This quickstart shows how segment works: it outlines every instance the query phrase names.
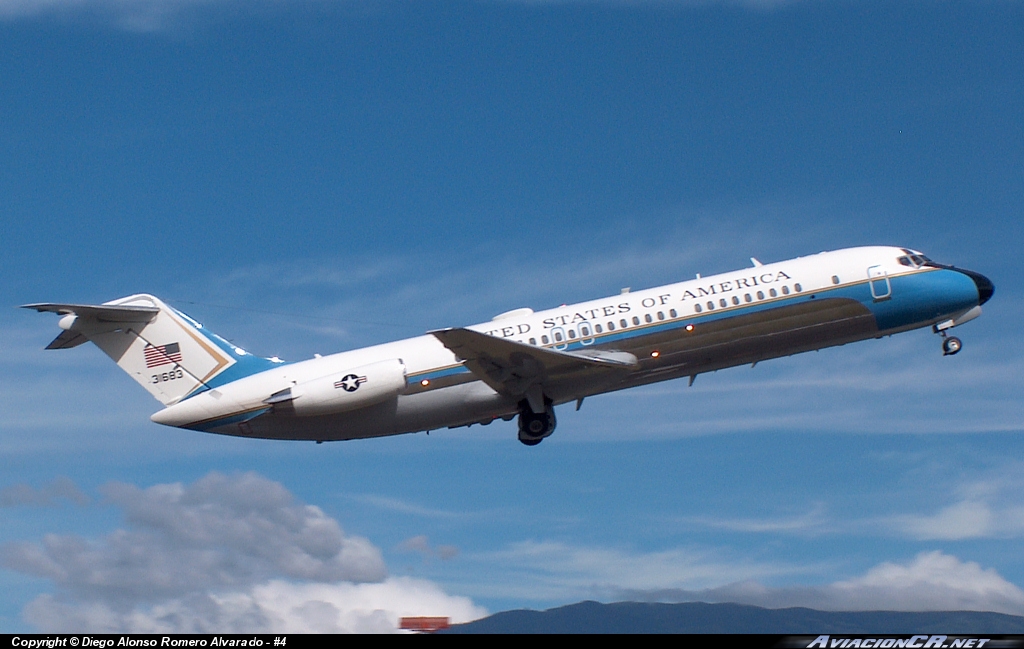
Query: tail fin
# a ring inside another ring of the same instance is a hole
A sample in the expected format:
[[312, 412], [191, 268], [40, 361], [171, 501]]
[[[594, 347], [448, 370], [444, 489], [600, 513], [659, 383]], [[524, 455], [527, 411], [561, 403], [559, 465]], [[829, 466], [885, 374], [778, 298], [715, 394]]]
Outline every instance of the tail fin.
[[139, 294], [97, 305], [61, 304], [30, 304], [23, 307], [43, 312], [53, 312], [63, 315], [58, 324], [64, 331], [48, 345], [46, 349], [67, 349], [91, 340], [163, 405], [170, 405], [194, 394], [273, 367], [283, 361], [253, 356], [204, 328], [201, 324], [151, 295]]

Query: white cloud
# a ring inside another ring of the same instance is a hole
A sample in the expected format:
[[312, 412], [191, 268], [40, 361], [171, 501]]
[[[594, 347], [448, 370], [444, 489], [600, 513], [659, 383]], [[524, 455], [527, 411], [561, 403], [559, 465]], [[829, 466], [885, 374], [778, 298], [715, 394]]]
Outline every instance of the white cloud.
[[821, 532], [835, 524], [826, 517], [826, 509], [823, 504], [818, 503], [809, 512], [797, 516], [787, 517], [752, 519], [754, 518], [727, 518], [693, 517], [681, 518], [678, 522], [694, 524], [711, 528], [746, 533], [808, 533]]
[[1018, 615], [1024, 614], [1024, 591], [990, 568], [937, 551], [922, 552], [907, 563], [884, 562], [867, 570], [863, 575], [822, 585], [768, 586], [765, 581], [783, 579], [790, 581], [825, 569], [834, 573], [835, 566], [772, 563], [726, 556], [722, 552], [680, 547], [656, 552], [632, 552], [624, 549], [574, 546], [561, 543], [529, 541], [510, 545], [507, 549], [470, 558], [505, 567], [509, 575], [500, 586], [489, 585], [485, 588], [494, 597], [503, 588], [502, 596], [542, 602], [593, 599], [605, 601], [687, 601], [732, 602], [772, 608], [798, 607], [842, 611], [879, 610], [918, 611], [960, 610], [992, 611]]
[[39, 543], [10, 544], [2, 548], [1, 559], [6, 568], [52, 580], [58, 592], [37, 598], [24, 609], [26, 619], [44, 631], [86, 630], [99, 632], [330, 631], [392, 630], [400, 614], [437, 614], [467, 620], [484, 614], [467, 599], [445, 595], [434, 583], [389, 577], [380, 551], [366, 539], [345, 534], [336, 522], [315, 506], [300, 503], [281, 485], [253, 473], [231, 476], [212, 473], [190, 485], [167, 484], [141, 489], [133, 485], [109, 484], [103, 490], [107, 498], [124, 512], [126, 526], [97, 541], [71, 536], [48, 535]]
[[457, 547], [449, 545], [440, 545], [435, 547], [430, 544], [429, 539], [426, 535], [417, 535], [402, 542], [398, 547], [401, 551], [418, 553], [425, 559], [429, 559], [438, 558], [442, 560], [449, 560], [457, 556], [460, 553]]
[[996, 522], [992, 511], [987, 503], [976, 501], [962, 501], [949, 506], [930, 516], [919, 515], [902, 517], [898, 520], [906, 533], [918, 539], [934, 539], [957, 540], [990, 536], [994, 531]]
[[619, 595], [623, 598], [672, 601], [734, 602], [774, 608], [802, 606], [822, 610], [851, 611], [877, 610], [918, 611], [943, 611], [966, 610], [999, 612], [1017, 615], [1024, 613], [1024, 590], [1002, 578], [994, 569], [984, 569], [976, 562], [966, 562], [938, 551], [919, 553], [911, 562], [904, 564], [885, 562], [870, 569], [863, 576], [818, 587], [806, 586], [771, 588], [754, 581], [744, 581], [720, 587], [692, 591], [652, 590], [645, 592], [624, 589]]
[[[237, 0], [0, 0], [0, 19], [9, 19], [43, 15], [98, 15], [109, 18], [121, 28], [136, 31], [155, 31], [164, 28], [178, 18], [183, 11], [206, 5], [247, 6]], [[696, 6], [718, 4], [746, 6], [756, 9], [769, 9], [792, 3], [798, 0], [675, 0], [675, 4], [682, 6]], [[510, 4], [620, 4], [633, 8], [638, 4], [634, 1], [618, 0], [505, 0]], [[648, 0], [648, 4], [666, 5], [666, 0]], [[264, 0], [263, 5], [272, 6], [273, 0]], [[309, 4], [314, 4], [318, 0], [305, 0]], [[319, 0], [328, 4], [331, 0]]]
[[958, 540], [982, 538], [1010, 538], [1024, 535], [1024, 508], [1019, 504], [1024, 493], [1024, 481], [1018, 478], [1021, 474], [1021, 462], [1006, 462], [992, 470], [993, 478], [968, 482], [957, 489], [959, 499], [931, 514], [915, 514], [896, 516], [886, 521], [897, 532], [920, 540]]
[[183, 10], [199, 6], [213, 4], [228, 4], [235, 0], [0, 0], [0, 19], [9, 19], [45, 15], [72, 16], [83, 16], [96, 15], [112, 19], [118, 26], [134, 31], [153, 31], [163, 28]]
[[504, 550], [478, 554], [470, 559], [502, 567], [509, 572], [498, 587], [490, 583], [486, 588], [493, 597], [497, 589], [502, 596], [537, 601], [562, 601], [585, 598], [607, 598], [624, 591], [681, 588], [698, 588], [723, 581], [770, 577], [800, 572], [808, 569], [778, 564], [728, 560], [715, 552], [696, 549], [674, 548], [662, 551], [638, 553], [618, 548], [584, 547], [549, 541], [525, 541], [512, 544]]
[[62, 499], [80, 505], [85, 505], [89, 503], [89, 499], [78, 487], [73, 481], [66, 477], [60, 477], [38, 489], [26, 484], [17, 484], [0, 489], [0, 507], [33, 506], [54, 506]]
[[834, 583], [826, 589], [835, 608], [851, 610], [886, 609], [893, 610], [972, 610], [995, 611], [1017, 614], [1024, 612], [1024, 591], [1004, 579], [993, 569], [986, 570], [974, 562], [966, 562], [938, 551], [920, 553], [910, 564], [902, 565], [885, 562], [871, 569], [862, 577]]
[[484, 617], [488, 613], [464, 597], [451, 596], [429, 581], [404, 577], [391, 577], [379, 583], [297, 583], [273, 580], [239, 591], [167, 599], [152, 605], [123, 610], [104, 602], [78, 602], [70, 604], [50, 595], [41, 596], [26, 606], [25, 617], [28, 622], [48, 632], [69, 632], [87, 629], [92, 632], [171, 633], [250, 633], [265, 632], [288, 633], [391, 633], [397, 630], [399, 618], [405, 616], [446, 616], [456, 624]]
[[426, 507], [400, 499], [386, 496], [371, 494], [357, 494], [348, 496], [351, 500], [378, 508], [401, 513], [428, 518], [437, 518], [446, 519], [466, 517], [468, 514]]

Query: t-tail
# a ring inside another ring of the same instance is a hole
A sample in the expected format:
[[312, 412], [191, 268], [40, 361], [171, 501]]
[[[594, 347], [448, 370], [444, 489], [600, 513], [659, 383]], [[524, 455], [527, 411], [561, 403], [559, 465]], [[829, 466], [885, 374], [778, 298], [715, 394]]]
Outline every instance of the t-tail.
[[22, 307], [44, 312], [53, 312], [62, 316], [58, 323], [63, 331], [45, 349], [67, 349], [92, 341], [163, 405], [171, 405], [198, 393], [278, 365], [283, 361], [254, 356], [207, 330], [199, 323], [155, 297], [147, 294], [137, 294], [97, 305], [69, 304], [29, 304]]

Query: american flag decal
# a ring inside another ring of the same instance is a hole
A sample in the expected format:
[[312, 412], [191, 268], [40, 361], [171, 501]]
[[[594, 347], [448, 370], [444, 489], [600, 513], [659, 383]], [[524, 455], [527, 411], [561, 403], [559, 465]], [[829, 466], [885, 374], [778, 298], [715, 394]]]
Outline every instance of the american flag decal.
[[179, 343], [168, 343], [170, 344], [155, 346], [151, 345], [147, 345], [144, 350], [146, 365], [147, 369], [167, 364], [180, 363], [182, 360]]

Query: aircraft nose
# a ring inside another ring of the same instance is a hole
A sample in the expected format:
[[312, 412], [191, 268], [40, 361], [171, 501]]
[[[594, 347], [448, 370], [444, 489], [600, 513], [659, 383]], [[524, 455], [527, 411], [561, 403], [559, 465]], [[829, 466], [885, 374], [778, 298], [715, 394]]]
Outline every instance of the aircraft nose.
[[960, 272], [970, 277], [976, 285], [979, 297], [979, 305], [985, 304], [992, 296], [994, 292], [994, 284], [986, 277], [979, 273], [962, 269], [956, 269]]

